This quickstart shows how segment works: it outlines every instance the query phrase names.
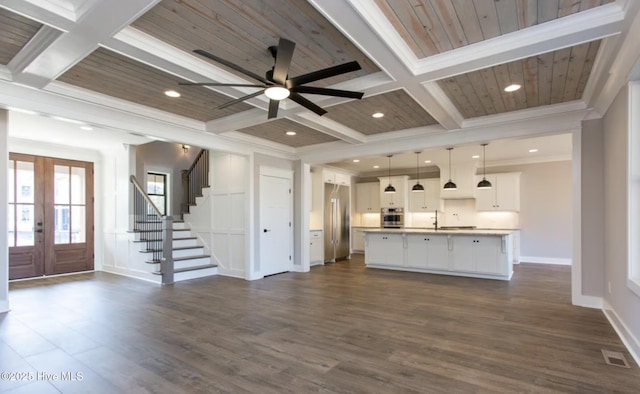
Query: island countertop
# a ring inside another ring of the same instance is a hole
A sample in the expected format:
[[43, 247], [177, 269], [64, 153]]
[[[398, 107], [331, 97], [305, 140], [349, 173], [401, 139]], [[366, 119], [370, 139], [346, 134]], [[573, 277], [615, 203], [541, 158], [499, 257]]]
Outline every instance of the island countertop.
[[378, 233], [409, 234], [447, 234], [470, 235], [496, 235], [500, 236], [512, 234], [515, 230], [487, 229], [466, 229], [444, 230], [438, 229], [438, 230], [426, 228], [370, 228], [368, 229], [362, 229], [366, 233]]

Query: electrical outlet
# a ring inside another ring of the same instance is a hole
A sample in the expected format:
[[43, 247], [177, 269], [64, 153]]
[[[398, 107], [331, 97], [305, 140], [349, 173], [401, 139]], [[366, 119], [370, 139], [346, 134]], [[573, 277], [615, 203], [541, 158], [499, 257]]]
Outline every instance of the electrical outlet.
[[611, 294], [612, 292], [611, 283], [612, 282], [608, 281], [608, 293]]

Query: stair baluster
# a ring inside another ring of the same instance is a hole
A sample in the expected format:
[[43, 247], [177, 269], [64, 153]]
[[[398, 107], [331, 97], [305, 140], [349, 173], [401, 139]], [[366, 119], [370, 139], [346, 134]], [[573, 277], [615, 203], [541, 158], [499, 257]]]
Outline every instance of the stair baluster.
[[189, 207], [195, 205], [196, 197], [202, 196], [202, 189], [208, 187], [209, 187], [209, 153], [207, 149], [201, 149], [188, 170], [183, 171], [184, 198], [182, 206], [183, 208], [183, 214], [189, 212]]

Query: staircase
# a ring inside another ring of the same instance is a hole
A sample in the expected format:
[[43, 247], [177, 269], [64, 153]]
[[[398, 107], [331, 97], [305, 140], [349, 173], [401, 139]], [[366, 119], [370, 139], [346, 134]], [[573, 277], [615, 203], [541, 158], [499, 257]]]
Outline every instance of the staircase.
[[[213, 264], [210, 254], [205, 254], [205, 249], [184, 222], [180, 221], [174, 221], [172, 227], [171, 253], [173, 260], [173, 268], [174, 276], [173, 281], [176, 282], [208, 276], [217, 275], [218, 271], [217, 265]], [[154, 243], [160, 243], [162, 230], [143, 230], [141, 231], [134, 231], [135, 237], [135, 242], [140, 244], [140, 251], [145, 257], [145, 261], [152, 269], [152, 273], [158, 275], [162, 275], [161, 264], [161, 260], [154, 257], [154, 253], [158, 253], [158, 246]]]

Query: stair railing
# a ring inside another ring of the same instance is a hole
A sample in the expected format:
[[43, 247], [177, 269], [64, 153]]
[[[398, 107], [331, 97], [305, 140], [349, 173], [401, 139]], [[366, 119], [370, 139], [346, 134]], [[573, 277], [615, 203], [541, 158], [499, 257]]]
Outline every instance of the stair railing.
[[182, 213], [189, 213], [189, 207], [196, 204], [196, 197], [202, 196], [202, 189], [209, 186], [209, 151], [206, 149], [201, 149], [191, 165], [190, 168], [182, 172], [183, 188], [184, 192], [182, 206]]
[[131, 228], [135, 232], [139, 233], [139, 239], [146, 242], [146, 251], [152, 252], [152, 262], [156, 263], [160, 263], [160, 271], [162, 275], [162, 284], [172, 284], [174, 281], [174, 265], [172, 252], [173, 226], [173, 217], [164, 215], [159, 210], [142, 187], [134, 175], [130, 175], [130, 181], [133, 185], [133, 211]]

